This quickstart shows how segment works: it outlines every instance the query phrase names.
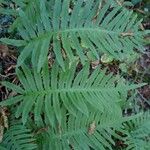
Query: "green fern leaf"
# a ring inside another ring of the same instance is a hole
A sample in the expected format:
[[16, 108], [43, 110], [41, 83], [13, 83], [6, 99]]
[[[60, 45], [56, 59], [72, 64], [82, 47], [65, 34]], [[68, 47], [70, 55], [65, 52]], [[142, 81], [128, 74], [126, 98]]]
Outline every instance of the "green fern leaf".
[[[32, 8], [33, 12], [26, 11], [20, 10], [19, 13], [20, 17], [19, 19], [18, 30], [23, 39], [27, 43], [25, 48], [20, 56], [18, 62], [19, 67], [23, 62], [30, 54], [34, 55], [37, 50], [39, 54], [36, 60], [33, 58], [38, 67], [37, 67], [39, 72], [43, 65], [49, 50], [49, 44], [51, 44], [57, 60], [60, 66], [65, 69], [64, 63], [64, 59], [62, 53], [62, 49], [66, 54], [71, 62], [73, 61], [75, 56], [78, 55], [82, 63], [85, 64], [87, 57], [81, 43], [84, 43], [86, 45], [87, 49], [91, 51], [95, 57], [99, 58], [99, 53], [104, 53], [110, 55], [115, 59], [119, 60], [132, 53], [133, 53], [133, 48], [143, 49], [141, 44], [143, 39], [144, 32], [140, 31], [139, 26], [141, 24], [141, 20], [137, 22], [137, 15], [133, 15], [133, 12], [126, 9], [121, 6], [112, 6], [109, 2], [104, 5], [99, 9], [99, 4], [103, 1], [99, 0], [98, 1], [90, 0], [85, 2], [82, 0], [77, 0], [70, 9], [71, 0], [55, 0], [53, 5], [49, 8], [45, 7], [46, 1], [37, 1], [33, 4], [36, 6]], [[52, 16], [49, 15], [49, 10], [52, 14]], [[5, 43], [10, 43], [10, 39], [9, 41]], [[71, 9], [71, 12], [68, 11]]]
[[21, 150], [25, 149], [27, 150], [31, 149], [29, 150], [34, 150], [38, 147], [37, 146], [35, 143], [35, 139], [34, 139], [32, 134], [31, 134], [29, 129], [27, 129], [23, 126], [18, 124], [18, 125], [11, 126], [8, 130], [4, 135], [4, 136], [3, 140], [2, 145], [4, 145], [4, 147], [8, 150], [14, 149], [15, 150]]
[[[49, 139], [46, 149], [42, 143], [39, 145], [41, 149], [45, 150], [48, 149], [52, 149], [59, 150], [63, 149], [67, 150], [74, 149], [81, 150], [79, 149], [85, 150], [96, 149], [105, 150], [107, 149], [112, 150], [115, 145], [115, 140], [113, 139], [125, 140], [119, 134], [120, 132], [126, 134], [126, 132], [121, 128], [123, 128], [122, 123], [128, 120], [128, 121], [132, 118], [124, 117], [125, 118], [120, 117], [116, 117], [109, 115], [105, 115], [98, 111], [94, 111], [92, 108], [91, 111], [88, 117], [84, 115], [78, 111], [77, 114], [78, 118], [72, 115], [68, 115], [66, 110], [62, 108], [62, 111], [63, 121], [61, 125], [57, 127], [57, 130], [53, 129], [49, 127], [46, 128], [45, 134], [41, 133], [42, 134], [39, 134], [37, 138], [42, 138], [41, 140], [47, 141], [45, 140], [48, 139]], [[43, 135], [47, 136], [46, 139], [43, 136]]]
[[0, 145], [0, 149], [3, 150], [7, 150], [5, 147]]
[[17, 109], [16, 113], [16, 117], [22, 116], [22, 120], [25, 125], [29, 113], [32, 112], [32, 107], [34, 110], [34, 117], [36, 121], [40, 120], [40, 116], [43, 112], [48, 119], [51, 125], [54, 125], [56, 120], [61, 124], [62, 121], [61, 108], [64, 107], [72, 114], [76, 116], [76, 112], [79, 111], [88, 117], [89, 113], [89, 107], [92, 107], [98, 110], [102, 113], [117, 115], [121, 115], [121, 108], [119, 105], [120, 101], [123, 101], [121, 94], [126, 95], [128, 91], [142, 86], [146, 84], [132, 85], [123, 83], [121, 78], [112, 76], [112, 74], [106, 75], [106, 70], [107, 69], [103, 70], [98, 67], [90, 75], [89, 68], [89, 64], [85, 65], [81, 71], [76, 74], [76, 66], [77, 65], [73, 64], [64, 73], [59, 66], [55, 63], [50, 72], [48, 68], [48, 64], [45, 64], [43, 69], [42, 69], [41, 73], [37, 72], [36, 67], [32, 70], [24, 64], [20, 69], [16, 70], [19, 79], [21, 83], [21, 87], [7, 82], [2, 82], [7, 88], [11, 89], [19, 94], [15, 97], [12, 97], [7, 100], [0, 102], [0, 105], [3, 106], [11, 105], [20, 102], [20, 104]]
[[150, 141], [150, 112], [148, 111], [144, 113], [143, 113], [138, 117], [129, 121], [125, 122], [124, 125], [125, 130], [128, 131], [128, 136], [126, 138], [125, 144], [126, 144], [129, 146], [125, 149], [130, 150], [130, 149], [139, 150], [149, 150], [150, 148], [150, 143], [149, 145]]
[[3, 150], [36, 150], [37, 148], [36, 139], [35, 139], [33, 134], [31, 133], [31, 129], [27, 128], [28, 127], [23, 126], [20, 119], [16, 119], [14, 113], [16, 109], [16, 107], [11, 107], [10, 110], [11, 114], [8, 119], [9, 121], [9, 128], [5, 131], [2, 143], [0, 143], [0, 149]]

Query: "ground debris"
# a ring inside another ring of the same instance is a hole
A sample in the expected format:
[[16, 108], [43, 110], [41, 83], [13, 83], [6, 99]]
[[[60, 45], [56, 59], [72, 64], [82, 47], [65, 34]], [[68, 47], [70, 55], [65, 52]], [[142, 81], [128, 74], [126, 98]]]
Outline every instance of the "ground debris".
[[0, 107], [0, 143], [1, 143], [3, 138], [4, 132], [5, 127], [7, 130], [8, 128], [8, 117], [7, 108], [5, 107]]

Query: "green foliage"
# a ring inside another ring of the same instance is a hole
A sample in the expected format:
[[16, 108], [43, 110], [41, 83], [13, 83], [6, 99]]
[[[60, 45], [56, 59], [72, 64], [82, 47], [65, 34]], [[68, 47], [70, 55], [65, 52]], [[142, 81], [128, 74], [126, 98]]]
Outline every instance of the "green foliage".
[[28, 66], [22, 65], [22, 68], [16, 70], [17, 75], [22, 85], [23, 86], [18, 86], [8, 82], [2, 82], [3, 85], [11, 89], [19, 94], [16, 97], [12, 97], [0, 103], [1, 106], [5, 106], [15, 104], [21, 102], [17, 109], [16, 113], [16, 117], [19, 117], [22, 113], [22, 120], [25, 125], [28, 117], [29, 112], [33, 111], [32, 107], [34, 107], [34, 116], [35, 121], [40, 120], [40, 116], [43, 112], [47, 116], [51, 125], [55, 127], [54, 120], [55, 116], [60, 125], [62, 121], [61, 107], [65, 107], [70, 113], [76, 116], [76, 112], [77, 110], [87, 116], [89, 115], [89, 106], [94, 108], [105, 114], [107, 112], [112, 113], [113, 116], [121, 114], [121, 108], [118, 104], [122, 102], [121, 101], [125, 100], [127, 96], [127, 92], [132, 89], [142, 86], [142, 84], [140, 85], [125, 84], [122, 79], [118, 77], [114, 77], [113, 74], [105, 75], [107, 69], [103, 70], [98, 67], [94, 71], [93, 73], [89, 74], [89, 67], [88, 63], [77, 75], [76, 72], [76, 64], [71, 65], [69, 69], [63, 72], [59, 66], [55, 63], [49, 73], [48, 66], [49, 65], [45, 65], [45, 66], [39, 74], [35, 68], [31, 72]]
[[128, 145], [127, 150], [133, 149], [136, 150], [149, 150], [150, 146], [150, 112], [148, 111], [144, 113], [137, 118], [134, 119], [129, 121], [125, 122], [124, 126], [127, 131], [129, 132], [125, 143]]
[[[125, 145], [125, 149], [145, 150], [149, 149], [150, 145], [148, 145], [150, 131], [149, 124], [150, 113], [147, 112], [141, 115], [134, 115], [130, 117], [124, 117], [121, 110], [125, 107], [124, 105], [129, 97], [128, 92], [132, 90], [133, 94], [135, 89], [145, 85], [144, 83], [140, 84], [136, 84], [127, 82], [120, 76], [108, 72], [107, 68], [103, 69], [99, 66], [92, 70], [88, 61], [101, 59], [104, 63], [108, 63], [114, 60], [128, 60], [133, 61], [133, 57], [131, 58], [135, 53], [134, 49], [143, 50], [143, 37], [150, 31], [141, 31], [140, 26], [142, 20], [138, 20], [138, 17], [131, 11], [122, 6], [130, 6], [131, 2], [126, 2], [110, 0], [106, 1], [96, 0], [13, 0], [17, 7], [17, 10], [5, 10], [4, 13], [14, 11], [13, 15], [16, 19], [10, 29], [11, 32], [17, 29], [21, 39], [13, 39], [1, 38], [0, 41], [9, 45], [21, 47], [21, 51], [17, 61], [16, 74], [21, 84], [17, 85], [6, 81], [1, 82], [5, 87], [13, 91], [14, 96], [0, 102], [0, 106], [14, 107], [13, 113], [9, 119], [9, 129], [5, 132], [2, 143], [0, 143], [0, 149], [15, 150], [29, 149], [46, 150], [86, 150], [97, 149], [103, 150], [107, 149], [112, 150], [116, 145], [116, 140], [122, 141]], [[57, 58], [49, 69], [47, 56], [50, 50], [54, 55], [53, 59]], [[6, 1], [0, 1], [2, 3], [6, 5]], [[28, 57], [28, 63], [25, 61]], [[78, 64], [83, 65], [80, 68]]]
[[[143, 38], [144, 32], [141, 32], [139, 26], [141, 24], [141, 20], [138, 22], [137, 15], [133, 15], [133, 12], [126, 9], [121, 6], [113, 6], [109, 3], [99, 6], [102, 3], [101, 0], [91, 1], [87, 1], [83, 3], [83, 0], [79, 0], [73, 5], [71, 5], [71, 1], [67, 0], [59, 1], [61, 0], [55, 0], [54, 5], [49, 8], [45, 7], [46, 1], [37, 1], [28, 3], [29, 7], [33, 5], [34, 2], [34, 6], [32, 9], [26, 8], [25, 10], [20, 8], [18, 11], [19, 13], [19, 24], [17, 24], [17, 28], [23, 40], [26, 45], [18, 59], [18, 66], [20, 66], [29, 55], [32, 54], [32, 61], [36, 61], [38, 68], [38, 72], [41, 69], [47, 56], [49, 48], [49, 45], [52, 45], [52, 49], [55, 54], [57, 61], [62, 68], [65, 69], [64, 63], [64, 59], [62, 53], [62, 49], [66, 54], [70, 61], [74, 60], [74, 56], [78, 55], [83, 65], [88, 60], [83, 50], [81, 42], [85, 43], [88, 50], [92, 51], [93, 55], [98, 59], [99, 57], [99, 53], [105, 53], [111, 55], [116, 59], [119, 60], [123, 59], [126, 55], [129, 55], [133, 53], [133, 48], [142, 49], [141, 43]], [[6, 43], [10, 44], [10, 40], [2, 39]], [[35, 60], [35, 56], [38, 58]], [[50, 16], [49, 14], [53, 14]]]
[[[57, 130], [49, 128], [47, 131], [48, 135], [48, 139], [50, 140], [49, 145], [50, 145], [49, 149], [53, 149], [57, 150], [62, 149], [70, 150], [71, 146], [74, 149], [82, 150], [99, 149], [105, 150], [106, 149], [112, 149], [112, 145], [116, 145], [115, 144], [114, 138], [119, 139], [124, 139], [115, 131], [118, 131], [118, 133], [122, 131], [122, 127], [121, 123], [126, 119], [121, 117], [116, 117], [109, 115], [104, 115], [101, 113], [97, 111], [92, 111], [89, 115], [88, 117], [84, 115], [78, 111], [77, 116], [79, 117], [75, 117], [72, 115], [66, 115], [66, 110], [62, 110], [63, 120], [61, 127], [57, 126]], [[46, 149], [42, 148], [40, 148], [44, 150]]]
[[[43, 114], [45, 119], [45, 123], [52, 126], [49, 131], [47, 136], [50, 140], [50, 145], [56, 149], [63, 147], [69, 148], [68, 138], [70, 138], [72, 144], [78, 149], [85, 147], [85, 149], [89, 149], [89, 147], [98, 148], [104, 149], [105, 146], [111, 149], [111, 144], [114, 144], [113, 139], [110, 137], [115, 136], [115, 132], [111, 128], [113, 127], [117, 129], [123, 121], [121, 107], [120, 103], [126, 99], [128, 90], [134, 89], [143, 85], [139, 85], [125, 84], [122, 79], [118, 77], [114, 77], [112, 74], [106, 75], [106, 69], [102, 70], [98, 67], [93, 73], [89, 74], [89, 65], [86, 65], [81, 71], [76, 74], [76, 64], [72, 64], [64, 73], [59, 66], [55, 63], [49, 73], [48, 65], [44, 64], [45, 68], [42, 69], [41, 74], [37, 72], [37, 70], [35, 67], [32, 72], [28, 66], [22, 65], [22, 68], [15, 70], [22, 85], [18, 86], [8, 82], [1, 83], [19, 94], [15, 97], [12, 97], [7, 100], [1, 102], [0, 105], [3, 106], [11, 105], [20, 102], [17, 108], [15, 115], [17, 117], [22, 116], [22, 120], [23, 124], [27, 123], [28, 115], [30, 113], [34, 114], [34, 121], [38, 126], [42, 120], [41, 115]], [[91, 137], [89, 132], [88, 140], [86, 140], [80, 144], [79, 141], [88, 135], [88, 129], [91, 123], [94, 122], [96, 129], [96, 134]], [[61, 134], [59, 130], [65, 132]], [[61, 129], [58, 128], [58, 124], [59, 125]], [[18, 126], [15, 125], [14, 128]], [[96, 140], [97, 137], [99, 141]], [[90, 139], [92, 141], [89, 143]], [[63, 143], [62, 138], [64, 141]]]
[[[117, 139], [123, 142], [129, 146], [124, 149], [147, 150], [149, 149], [149, 123], [150, 113], [148, 112], [139, 114], [135, 116], [131, 117], [115, 117], [111, 115], [104, 115], [98, 111], [92, 110], [88, 117], [84, 115], [78, 111], [77, 115], [78, 117], [68, 114], [68, 110], [67, 112], [66, 109], [62, 109], [63, 122], [61, 126], [58, 123], [56, 129], [50, 127], [48, 122], [44, 123], [41, 119], [37, 126], [32, 119], [27, 122], [27, 129], [25, 130], [21, 124], [19, 125], [22, 130], [19, 132], [18, 130], [20, 136], [16, 137], [18, 141], [9, 141], [11, 142], [15, 142], [14, 145], [18, 146], [17, 144], [21, 142], [22, 138], [20, 139], [21, 134], [26, 131], [25, 137], [32, 137], [28, 140], [24, 141], [25, 142], [29, 141], [25, 148], [41, 150], [53, 149], [57, 150], [64, 149], [70, 149], [71, 147], [77, 149], [90, 150], [91, 148], [96, 149], [103, 149], [101, 150], [109, 149], [111, 150], [113, 146], [116, 146], [115, 140]], [[14, 130], [10, 127], [8, 131], [6, 132], [4, 137], [8, 136], [7, 137], [12, 139], [12, 135], [16, 135], [16, 130]], [[18, 123], [22, 121], [15, 119], [9, 121], [13, 126], [18, 127]], [[30, 128], [34, 133], [34, 137], [30, 132]], [[19, 149], [23, 149], [23, 145], [19, 145]], [[4, 142], [0, 146], [6, 145]], [[12, 146], [12, 143], [8, 143], [8, 144]], [[8, 150], [12, 148], [7, 147]], [[36, 142], [35, 140], [36, 137]]]
[[7, 130], [4, 136], [2, 144], [7, 150], [11, 149], [20, 150], [20, 149], [33, 150], [37, 148], [37, 146], [35, 143], [34, 145], [35, 139], [33, 139], [33, 135], [29, 132], [31, 132], [30, 130], [25, 128], [25, 127], [21, 125], [16, 125], [15, 123], [15, 125], [10, 127], [8, 131]]
[[35, 139], [33, 134], [31, 133], [31, 129], [26, 128], [28, 127], [23, 126], [21, 120], [16, 120], [18, 119], [14, 118], [14, 114], [13, 112], [9, 118], [9, 129], [5, 132], [2, 143], [1, 142], [0, 149], [3, 150], [33, 150], [37, 149], [36, 139]]

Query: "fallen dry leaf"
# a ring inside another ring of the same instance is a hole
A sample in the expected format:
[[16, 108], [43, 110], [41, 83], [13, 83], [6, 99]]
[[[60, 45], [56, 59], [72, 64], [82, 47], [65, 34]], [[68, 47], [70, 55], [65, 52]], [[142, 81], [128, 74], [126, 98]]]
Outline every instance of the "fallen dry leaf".
[[8, 130], [8, 119], [6, 111], [8, 109], [5, 107], [0, 107], [0, 143], [1, 143], [3, 138], [4, 132], [4, 128], [7, 128]]
[[90, 136], [91, 135], [94, 134], [95, 128], [96, 130], [96, 124], [94, 120], [92, 124], [91, 122], [88, 132]]
[[2, 45], [1, 43], [0, 48], [0, 54], [2, 57], [6, 57], [9, 53], [9, 50], [7, 45]]

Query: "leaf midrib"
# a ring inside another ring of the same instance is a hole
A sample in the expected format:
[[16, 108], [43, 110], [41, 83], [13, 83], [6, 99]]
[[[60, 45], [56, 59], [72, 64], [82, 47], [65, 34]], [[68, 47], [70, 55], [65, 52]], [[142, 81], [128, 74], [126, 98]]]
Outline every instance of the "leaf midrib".
[[78, 32], [82, 31], [95, 33], [99, 32], [100, 33], [108, 34], [120, 36], [121, 34], [121, 32], [117, 31], [113, 31], [107, 30], [103, 28], [97, 28], [99, 27], [93, 28], [94, 27], [89, 28], [88, 26], [88, 28], [82, 27], [83, 28], [79, 27], [81, 28], [70, 28], [62, 30], [54, 30], [46, 31], [46, 33], [41, 34], [37, 37], [31, 39], [34, 41], [49, 37], [52, 35], [61, 35], [61, 34], [66, 32], [69, 33], [74, 32]]
[[25, 95], [46, 95], [56, 93], [79, 93], [77, 92], [81, 93], [85, 93], [86, 91], [86, 93], [95, 92], [93, 93], [100, 92], [104, 92], [115, 91], [119, 91], [120, 88], [112, 87], [107, 87], [91, 88], [82, 88], [79, 87], [75, 88], [68, 88], [58, 89], [60, 88], [56, 89], [52, 89], [50, 88], [47, 90], [42, 89], [44, 90], [37, 90], [37, 89], [34, 91], [26, 92]]
[[93, 92], [93, 93], [100, 92], [107, 92], [107, 94], [110, 90], [111, 92], [113, 91], [117, 92], [121, 91], [125, 91], [123, 92], [136, 89], [145, 85], [147, 84], [143, 83], [140, 83], [142, 84], [125, 85], [123, 84], [111, 87], [106, 87], [102, 86], [96, 87], [82, 87], [80, 86], [76, 87], [72, 87], [58, 88], [54, 89], [50, 88], [46, 90], [44, 88], [39, 90], [40, 89], [35, 89], [35, 91], [32, 90], [24, 93], [26, 95], [46, 95], [56, 93], [70, 93], [68, 92], [75, 93], [86, 93], [84, 92], [88, 93]]

